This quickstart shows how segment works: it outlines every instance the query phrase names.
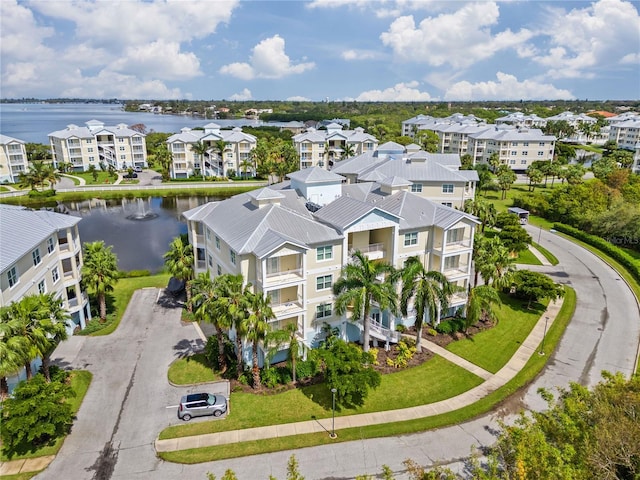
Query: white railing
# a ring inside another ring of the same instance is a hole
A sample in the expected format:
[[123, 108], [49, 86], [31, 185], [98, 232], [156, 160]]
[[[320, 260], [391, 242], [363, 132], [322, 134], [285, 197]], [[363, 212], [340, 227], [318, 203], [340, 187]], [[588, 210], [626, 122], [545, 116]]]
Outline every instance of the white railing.
[[266, 275], [266, 279], [269, 279], [268, 280], [280, 277], [292, 275], [293, 276], [302, 276], [302, 268], [297, 268], [299, 269], [293, 269], [274, 272], [267, 272]]
[[376, 321], [371, 317], [369, 320], [370, 332], [373, 332], [378, 337], [380, 337], [390, 342], [397, 343], [400, 337], [400, 333], [383, 326], [381, 323]]
[[464, 248], [470, 248], [471, 246], [471, 240], [469, 239], [463, 239], [465, 240], [458, 241], [448, 242], [445, 244], [447, 249]]
[[365, 253], [380, 252], [384, 253], [384, 244], [382, 243], [373, 243], [375, 244], [370, 244], [364, 247], [356, 249], [351, 245], [349, 247], [349, 255], [352, 255], [358, 249], [361, 253]]
[[299, 297], [298, 300], [294, 300], [277, 303], [272, 303], [271, 306], [273, 311], [276, 316], [280, 316], [289, 314], [293, 312], [303, 310], [302, 302]]

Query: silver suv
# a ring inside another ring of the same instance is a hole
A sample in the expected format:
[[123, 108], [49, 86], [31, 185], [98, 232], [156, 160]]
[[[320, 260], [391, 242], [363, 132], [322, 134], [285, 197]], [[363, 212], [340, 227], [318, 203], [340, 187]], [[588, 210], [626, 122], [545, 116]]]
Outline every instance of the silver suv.
[[178, 418], [188, 422], [193, 417], [212, 415], [218, 417], [227, 411], [227, 400], [224, 395], [205, 393], [194, 393], [182, 397], [178, 409]]

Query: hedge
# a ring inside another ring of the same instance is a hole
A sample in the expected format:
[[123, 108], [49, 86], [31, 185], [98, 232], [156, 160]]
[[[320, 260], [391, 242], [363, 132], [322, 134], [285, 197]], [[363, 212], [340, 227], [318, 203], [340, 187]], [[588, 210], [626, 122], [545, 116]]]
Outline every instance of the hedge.
[[576, 238], [602, 251], [623, 265], [636, 281], [640, 282], [640, 268], [634, 259], [623, 250], [619, 248], [598, 236], [592, 235], [573, 227], [559, 223], [555, 223], [553, 228], [558, 231]]

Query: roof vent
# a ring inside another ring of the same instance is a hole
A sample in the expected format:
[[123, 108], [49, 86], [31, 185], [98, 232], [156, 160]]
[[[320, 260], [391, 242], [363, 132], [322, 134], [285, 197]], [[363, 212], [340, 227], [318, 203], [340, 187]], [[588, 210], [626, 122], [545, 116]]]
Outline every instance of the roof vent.
[[318, 211], [321, 207], [321, 206], [315, 203], [311, 202], [306, 202], [305, 205], [306, 209], [313, 213]]

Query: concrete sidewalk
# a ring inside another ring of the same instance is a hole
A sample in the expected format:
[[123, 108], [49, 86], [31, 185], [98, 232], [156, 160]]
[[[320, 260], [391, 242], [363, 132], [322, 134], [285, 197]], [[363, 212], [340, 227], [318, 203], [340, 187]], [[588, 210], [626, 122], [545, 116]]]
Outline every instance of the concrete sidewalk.
[[550, 266], [552, 265], [542, 253], [532, 245], [529, 245], [528, 248], [541, 263], [544, 266]]
[[[510, 381], [526, 364], [533, 354], [539, 354], [542, 340], [546, 330], [552, 325], [563, 303], [562, 299], [549, 305], [528, 336], [505, 366], [494, 375], [441, 348], [431, 342], [425, 341], [424, 346], [435, 353], [485, 379], [483, 383], [476, 387], [455, 397], [431, 404], [403, 409], [335, 417], [335, 430], [379, 424], [411, 420], [447, 413], [470, 405], [490, 394]], [[279, 437], [312, 433], [330, 432], [332, 427], [332, 418], [280, 425], [276, 425], [163, 440], [156, 440], [155, 447], [157, 452], [167, 452]]]

